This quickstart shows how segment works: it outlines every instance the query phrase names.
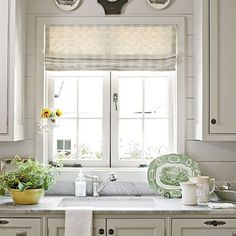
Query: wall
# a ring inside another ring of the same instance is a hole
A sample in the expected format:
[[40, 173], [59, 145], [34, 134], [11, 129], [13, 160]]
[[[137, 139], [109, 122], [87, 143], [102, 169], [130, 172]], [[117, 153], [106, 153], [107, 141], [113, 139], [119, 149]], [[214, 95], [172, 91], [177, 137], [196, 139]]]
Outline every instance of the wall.
[[[128, 16], [184, 16], [186, 19], [186, 47], [187, 51], [186, 86], [186, 153], [199, 162], [199, 164], [204, 174], [214, 176], [219, 180], [236, 180], [236, 142], [201, 142], [193, 140], [193, 128], [194, 116], [193, 112], [194, 90], [193, 85], [195, 80], [194, 75], [194, 0], [173, 0], [173, 3], [167, 9], [160, 11], [151, 8], [147, 5], [146, 0], [129, 0], [129, 2], [123, 9], [123, 15]], [[35, 144], [34, 140], [36, 127], [35, 121], [35, 87], [36, 83], [35, 60], [36, 28], [35, 28], [37, 16], [104, 16], [103, 8], [97, 3], [97, 0], [81, 0], [81, 5], [76, 11], [68, 13], [63, 12], [54, 5], [54, 0], [26, 0], [27, 10], [27, 39], [26, 46], [27, 50], [26, 67], [25, 103], [26, 109], [25, 115], [26, 127], [26, 140], [21, 142], [11, 143], [0, 143], [0, 157], [13, 156], [16, 154], [27, 156], [35, 156]]]

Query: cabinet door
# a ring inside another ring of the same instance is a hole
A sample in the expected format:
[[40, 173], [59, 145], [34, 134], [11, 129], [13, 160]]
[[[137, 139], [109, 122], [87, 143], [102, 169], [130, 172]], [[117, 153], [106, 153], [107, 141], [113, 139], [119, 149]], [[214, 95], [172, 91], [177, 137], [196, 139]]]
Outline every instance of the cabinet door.
[[230, 219], [176, 219], [172, 220], [172, 236], [236, 236], [236, 220]]
[[236, 103], [235, 105], [236, 97], [236, 58], [235, 60], [236, 52], [236, 22], [235, 18], [236, 0], [210, 0], [210, 118], [210, 133], [215, 134], [231, 134], [236, 133]]
[[164, 236], [165, 232], [165, 224], [164, 219], [108, 219], [107, 222], [107, 235], [109, 236], [113, 235], [118, 236]]
[[[48, 236], [64, 236], [65, 234], [65, 220], [63, 219], [48, 219]], [[105, 235], [105, 228], [106, 224], [105, 219], [96, 219], [94, 220], [94, 224], [93, 235], [96, 236], [100, 236]]]
[[1, 0], [0, 1], [0, 36], [1, 34], [0, 41], [0, 53], [1, 57], [0, 64], [0, 86], [1, 90], [0, 95], [0, 134], [6, 134], [7, 132], [7, 108], [8, 110], [7, 104], [8, 100], [7, 97], [8, 95], [7, 90], [8, 92], [7, 85], [8, 87], [7, 81], [8, 75], [7, 71], [8, 65], [8, 21], [8, 9], [9, 1]]
[[40, 219], [24, 219], [26, 218], [19, 219], [21, 218], [16, 219], [10, 218], [0, 218], [0, 236], [41, 236], [41, 231], [40, 227], [41, 227]]

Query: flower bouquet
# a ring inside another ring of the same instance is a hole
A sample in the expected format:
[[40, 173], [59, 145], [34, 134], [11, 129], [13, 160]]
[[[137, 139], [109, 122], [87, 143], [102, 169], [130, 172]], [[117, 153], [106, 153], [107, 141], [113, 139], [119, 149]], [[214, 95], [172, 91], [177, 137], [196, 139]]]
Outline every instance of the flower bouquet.
[[47, 108], [43, 108], [41, 111], [41, 119], [40, 123], [38, 127], [38, 132], [50, 132], [55, 128], [59, 126], [60, 122], [60, 118], [62, 115], [63, 114], [61, 110], [59, 109], [55, 109], [57, 110]]

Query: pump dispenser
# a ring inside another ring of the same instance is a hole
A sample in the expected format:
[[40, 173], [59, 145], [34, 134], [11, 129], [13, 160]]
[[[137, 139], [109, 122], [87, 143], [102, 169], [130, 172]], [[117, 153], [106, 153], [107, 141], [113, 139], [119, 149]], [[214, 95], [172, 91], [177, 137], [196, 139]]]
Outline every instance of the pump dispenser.
[[75, 181], [75, 196], [81, 197], [85, 197], [86, 195], [86, 179], [84, 175], [83, 176], [81, 169], [79, 173], [79, 174]]

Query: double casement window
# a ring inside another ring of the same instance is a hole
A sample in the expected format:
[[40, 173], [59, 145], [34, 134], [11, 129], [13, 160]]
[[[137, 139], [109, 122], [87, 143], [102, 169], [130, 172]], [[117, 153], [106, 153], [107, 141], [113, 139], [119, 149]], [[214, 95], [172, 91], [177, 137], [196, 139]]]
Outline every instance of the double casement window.
[[144, 166], [159, 155], [173, 152], [184, 153], [185, 121], [185, 86], [185, 30], [184, 17], [109, 17], [109, 23], [106, 17], [92, 18], [81, 17], [69, 18], [58, 18], [38, 17], [37, 22], [37, 86], [36, 115], [43, 107], [60, 108], [63, 112], [59, 127], [54, 129], [50, 134], [36, 134], [36, 155], [44, 162], [62, 160], [66, 164], [76, 164], [85, 167], [135, 167]]
[[173, 152], [174, 142], [174, 82], [174, 72], [129, 72], [76, 71], [72, 72], [47, 72], [48, 90], [48, 105], [51, 107], [59, 107], [63, 110], [64, 114], [59, 126], [48, 139], [48, 146], [49, 156], [55, 161], [62, 159], [66, 163], [76, 163], [85, 166], [139, 166], [147, 164], [154, 158], [161, 154]]

